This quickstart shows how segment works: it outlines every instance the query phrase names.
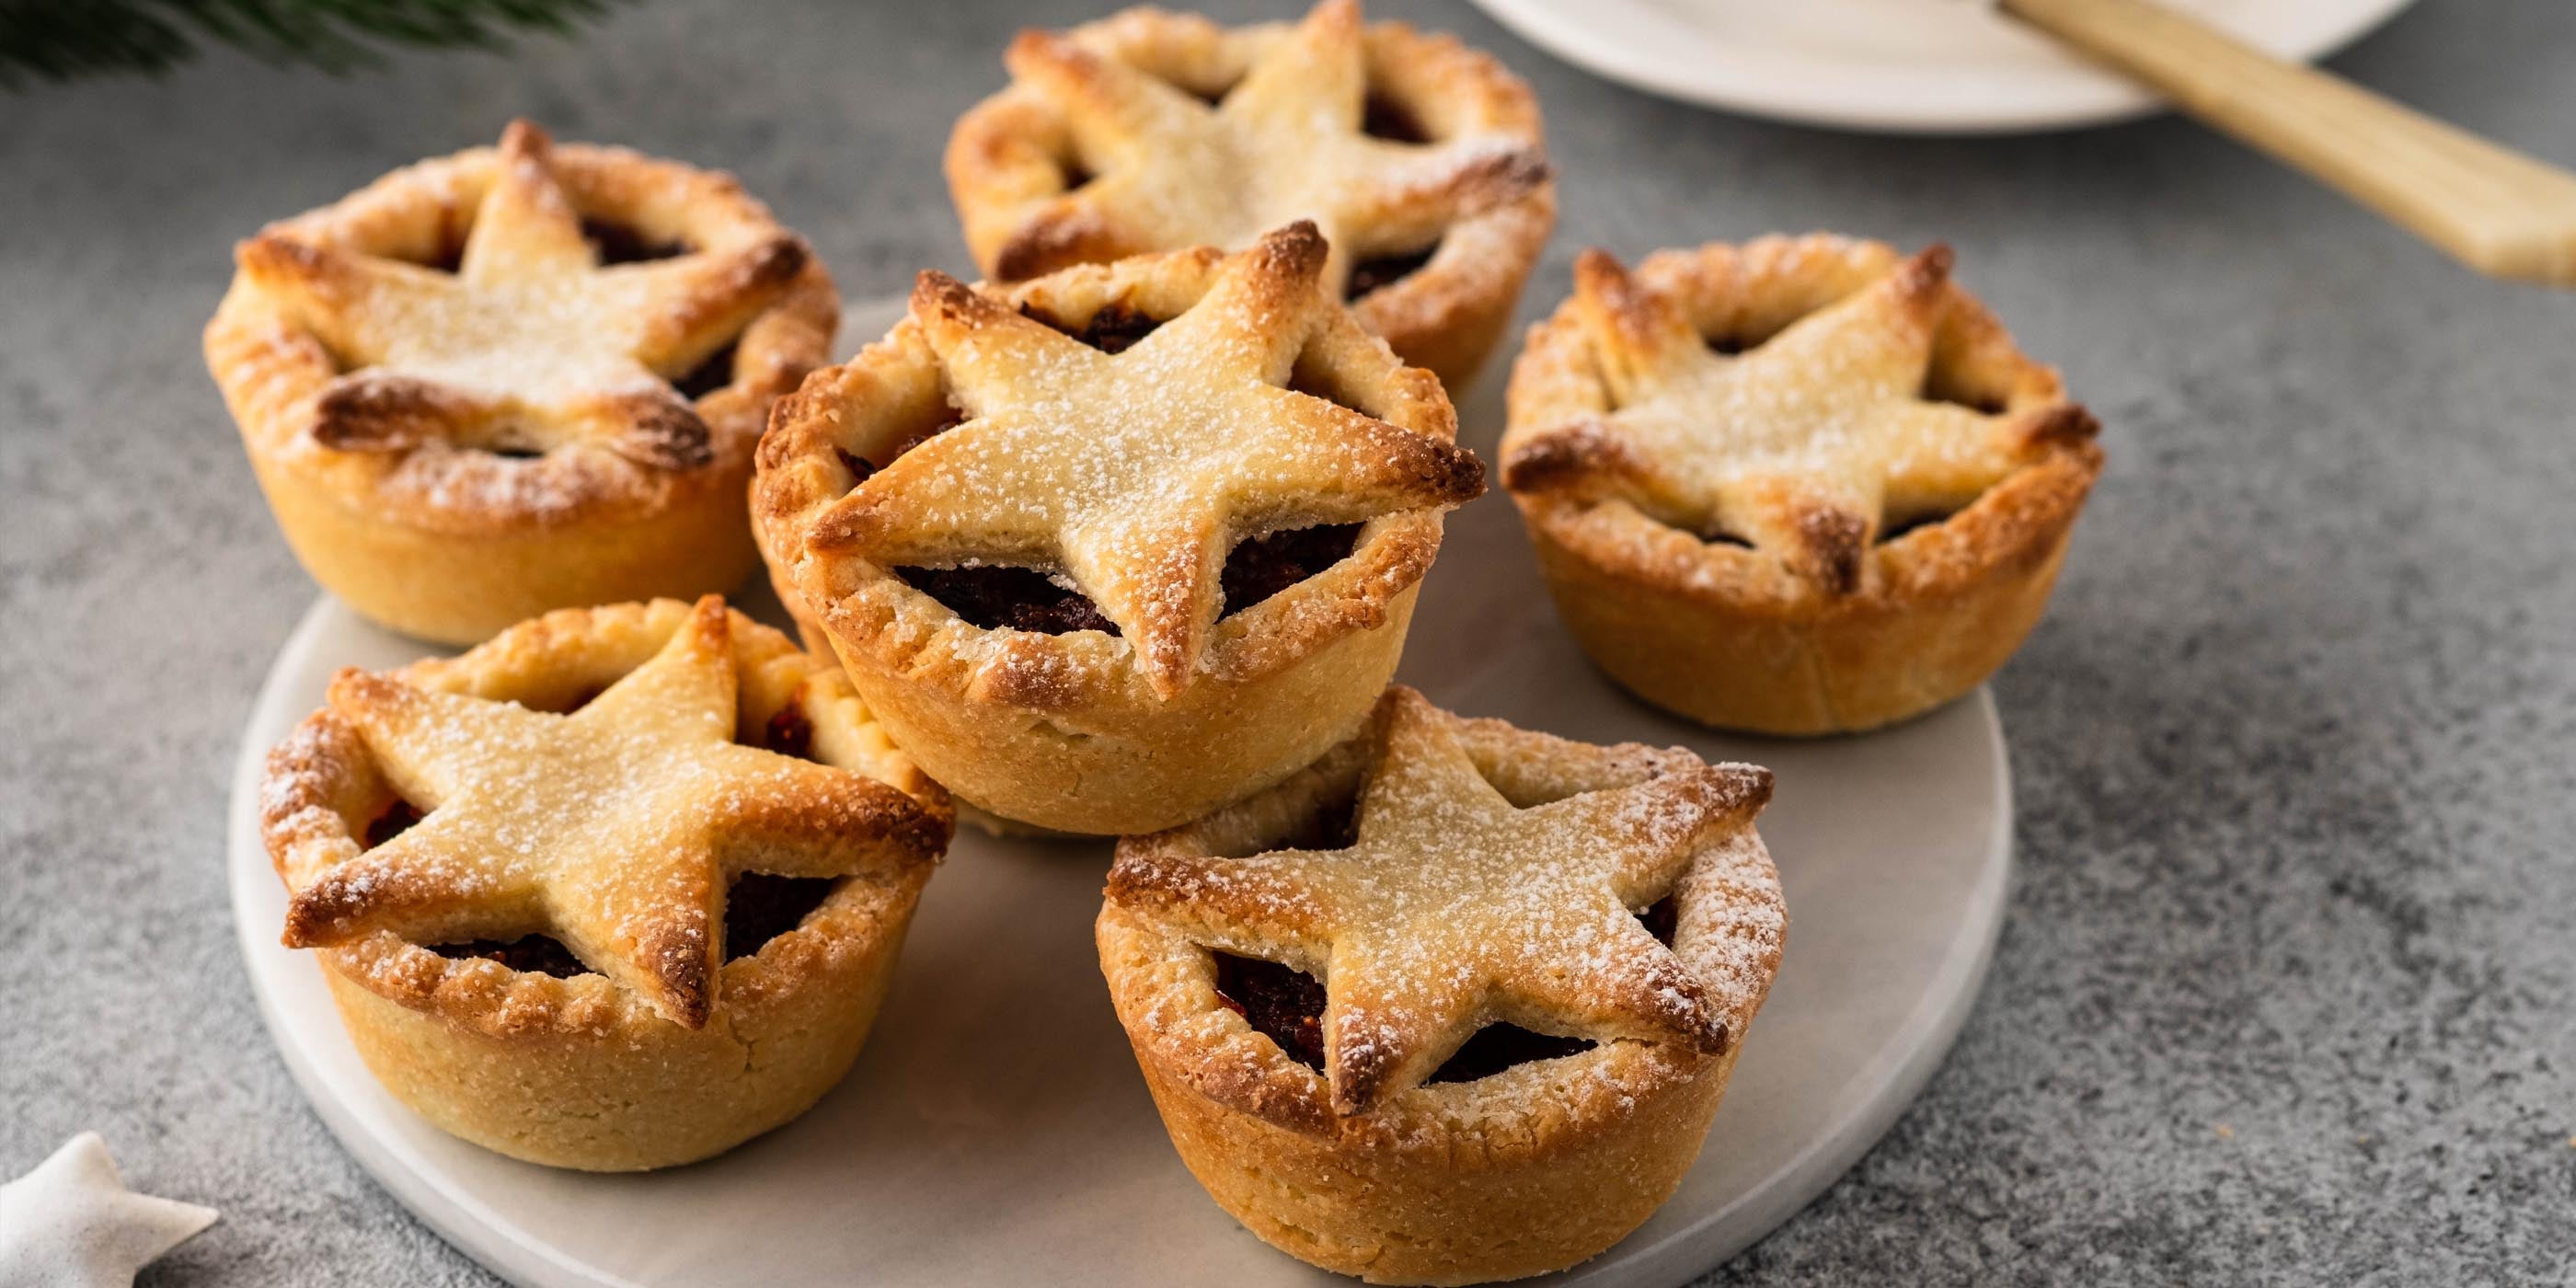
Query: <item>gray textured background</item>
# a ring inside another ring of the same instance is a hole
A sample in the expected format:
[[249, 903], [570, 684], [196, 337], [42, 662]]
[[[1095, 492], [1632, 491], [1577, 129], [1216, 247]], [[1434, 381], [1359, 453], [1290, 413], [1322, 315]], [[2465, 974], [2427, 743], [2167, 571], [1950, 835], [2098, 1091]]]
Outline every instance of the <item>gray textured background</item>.
[[[1992, 982], [1956, 1051], [1923, 1098], [1843, 1183], [1710, 1282], [2472, 1283], [2559, 1280], [2576, 1261], [2576, 873], [2566, 842], [2576, 818], [2575, 296], [2480, 281], [2305, 182], [2178, 121], [2003, 142], [1878, 141], [1751, 123], [1657, 102], [1571, 73], [1462, 7], [1391, 4], [1495, 49], [1538, 86], [1563, 174], [1564, 220], [1527, 310], [1552, 302], [1580, 245], [1622, 249], [1816, 226], [1957, 245], [1964, 275], [2102, 416], [2112, 457], [2050, 618], [1998, 683], [2020, 788], [2022, 865]], [[577, 43], [532, 42], [515, 57], [406, 57], [392, 73], [343, 82], [216, 57], [171, 80], [47, 88], [0, 101], [0, 812], [0, 1177], [24, 1170], [79, 1128], [100, 1127], [138, 1187], [223, 1207], [225, 1220], [144, 1277], [147, 1284], [482, 1283], [485, 1278], [377, 1191], [306, 1111], [256, 1021], [219, 881], [226, 773], [256, 681], [313, 591], [275, 536], [196, 351], [236, 237], [413, 158], [492, 138], [507, 115], [734, 170], [818, 245], [852, 298], [898, 289], [918, 266], [965, 267], [936, 165], [949, 120], [999, 79], [997, 50], [1017, 25], [1072, 20], [1104, 4], [937, 4], [913, 14], [820, 4], [632, 8]], [[2565, 0], [2431, 0], [2335, 62], [2351, 76], [2562, 163], [2576, 157], [2576, 7]]]

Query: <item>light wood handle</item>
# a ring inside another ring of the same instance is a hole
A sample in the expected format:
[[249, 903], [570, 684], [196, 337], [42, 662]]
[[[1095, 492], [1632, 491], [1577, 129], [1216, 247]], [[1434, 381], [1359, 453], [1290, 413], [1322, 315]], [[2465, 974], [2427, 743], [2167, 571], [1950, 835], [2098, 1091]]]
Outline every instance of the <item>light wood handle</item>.
[[2276, 58], [2149, 0], [2002, 0], [2003, 8], [2161, 90], [2186, 112], [2316, 177], [2487, 274], [2576, 287], [2576, 176], [2438, 121], [2327, 73]]

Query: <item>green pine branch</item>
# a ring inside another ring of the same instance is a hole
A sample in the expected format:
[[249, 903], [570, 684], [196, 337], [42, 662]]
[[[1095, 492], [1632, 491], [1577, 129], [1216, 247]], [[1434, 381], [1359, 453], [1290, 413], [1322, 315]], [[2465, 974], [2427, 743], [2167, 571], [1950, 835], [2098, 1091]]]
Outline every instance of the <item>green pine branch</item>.
[[57, 81], [113, 72], [163, 73], [191, 57], [206, 40], [236, 46], [273, 65], [310, 64], [336, 73], [381, 64], [383, 46], [501, 48], [513, 31], [564, 32], [605, 10], [610, 0], [0, 0], [0, 85], [16, 90], [38, 79]]

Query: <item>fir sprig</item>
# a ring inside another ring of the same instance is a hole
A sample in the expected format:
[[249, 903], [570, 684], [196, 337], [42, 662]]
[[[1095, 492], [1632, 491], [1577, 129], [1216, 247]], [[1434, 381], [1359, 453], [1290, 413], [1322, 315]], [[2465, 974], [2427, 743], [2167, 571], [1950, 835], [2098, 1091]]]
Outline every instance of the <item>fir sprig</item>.
[[384, 46], [500, 48], [515, 30], [569, 31], [577, 21], [604, 12], [611, 0], [0, 0], [0, 84], [16, 90], [38, 79], [59, 80], [119, 71], [164, 72], [191, 57], [207, 39], [239, 47], [272, 64], [305, 63], [336, 72], [379, 64]]

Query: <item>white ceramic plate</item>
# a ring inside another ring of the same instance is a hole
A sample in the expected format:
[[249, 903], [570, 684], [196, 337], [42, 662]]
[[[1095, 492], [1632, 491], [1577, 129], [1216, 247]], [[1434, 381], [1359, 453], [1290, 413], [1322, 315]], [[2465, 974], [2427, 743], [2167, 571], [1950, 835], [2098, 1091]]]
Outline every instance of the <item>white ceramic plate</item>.
[[[2065, 128], [2129, 119], [2160, 109], [2163, 100], [1993, 9], [1988, 0], [1474, 0], [1479, 7], [1529, 41], [1585, 69], [1650, 93], [1758, 116], [1851, 129], [1913, 133], [2000, 133]], [[2301, 61], [2321, 57], [2362, 36], [2406, 7], [2412, 0], [2167, 0], [2266, 50]]]
[[[966, 829], [926, 893], [886, 1009], [850, 1077], [805, 1118], [710, 1162], [654, 1175], [592, 1176], [525, 1165], [446, 1137], [384, 1094], [345, 1037], [314, 961], [277, 944], [285, 899], [256, 835], [257, 780], [264, 751], [317, 704], [335, 667], [400, 665], [428, 651], [322, 599], [281, 650], [244, 733], [229, 821], [230, 889], [249, 973], [278, 1050], [325, 1123], [388, 1190], [475, 1259], [520, 1285], [1097, 1284], [1347, 1284], [1266, 1248], [1219, 1211], [1178, 1163], [1144, 1091], [1098, 975], [1090, 930], [1108, 854], [1105, 843], [1005, 843]], [[1457, 513], [1416, 617], [1403, 676], [1448, 707], [1585, 739], [1684, 743], [1711, 757], [1765, 762], [1780, 774], [1776, 799], [1759, 824], [1782, 870], [1792, 920], [1786, 965], [1748, 1041], [1701, 1160], [1660, 1214], [1611, 1252], [1550, 1283], [1679, 1285], [1749, 1245], [1817, 1195], [1876, 1140], [1933, 1072], [1971, 1007], [1998, 932], [2009, 868], [2010, 794], [2000, 726], [1984, 692], [1901, 728], [1859, 739], [1787, 742], [1715, 736], [1630, 701], [1593, 673], [1555, 623], [1507, 498], [1491, 496]], [[1489, 458], [1501, 423], [1492, 377], [1463, 405], [1469, 443]], [[882, 333], [883, 308], [854, 312], [853, 339]], [[774, 601], [752, 591], [743, 605], [776, 619]]]

